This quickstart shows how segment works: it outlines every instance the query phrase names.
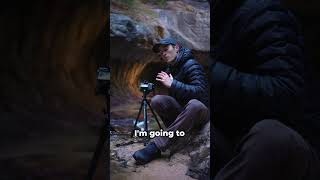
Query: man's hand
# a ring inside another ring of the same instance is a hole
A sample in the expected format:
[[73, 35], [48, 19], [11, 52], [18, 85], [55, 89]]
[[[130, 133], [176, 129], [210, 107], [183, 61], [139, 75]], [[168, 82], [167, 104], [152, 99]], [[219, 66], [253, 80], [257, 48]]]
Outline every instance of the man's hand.
[[166, 72], [160, 71], [162, 72], [158, 73], [156, 80], [161, 82], [165, 87], [170, 88], [173, 81], [173, 78], [171, 74], [168, 75]]

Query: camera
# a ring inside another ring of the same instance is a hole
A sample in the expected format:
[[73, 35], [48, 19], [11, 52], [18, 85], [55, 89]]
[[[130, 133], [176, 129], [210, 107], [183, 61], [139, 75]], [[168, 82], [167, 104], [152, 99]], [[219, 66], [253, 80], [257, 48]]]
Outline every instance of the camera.
[[110, 87], [110, 68], [108, 67], [99, 67], [97, 71], [97, 78], [96, 91], [96, 95], [107, 95]]
[[152, 91], [154, 90], [154, 84], [152, 83], [147, 82], [149, 81], [142, 81], [144, 82], [140, 83], [140, 90], [141, 92], [145, 92], [147, 94]]

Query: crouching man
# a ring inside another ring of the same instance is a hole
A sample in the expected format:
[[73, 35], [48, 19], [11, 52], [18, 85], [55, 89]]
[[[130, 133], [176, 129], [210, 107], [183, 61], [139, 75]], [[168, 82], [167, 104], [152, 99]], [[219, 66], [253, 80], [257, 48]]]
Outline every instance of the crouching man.
[[[172, 38], [164, 38], [154, 45], [152, 50], [159, 55], [161, 59], [167, 63], [167, 67], [166, 72], [162, 71], [157, 74], [156, 80], [162, 83], [169, 91], [169, 96], [165, 95], [156, 95], [151, 100], [151, 106], [156, 111], [163, 121], [166, 127], [166, 131], [183, 131], [187, 134], [195, 127], [203, 125], [209, 120], [208, 99], [208, 82], [203, 68], [194, 58], [190, 49], [184, 48], [177, 44], [176, 40]], [[161, 152], [166, 151], [173, 144], [181, 143], [176, 135], [172, 138], [166, 137], [157, 137], [144, 148], [135, 152], [133, 156], [137, 164], [145, 164], [161, 156]]]

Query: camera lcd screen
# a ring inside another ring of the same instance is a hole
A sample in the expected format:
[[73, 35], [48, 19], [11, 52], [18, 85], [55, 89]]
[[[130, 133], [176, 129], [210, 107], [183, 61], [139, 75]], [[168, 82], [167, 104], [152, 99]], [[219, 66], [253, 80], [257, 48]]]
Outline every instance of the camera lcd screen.
[[141, 84], [140, 87], [143, 88], [147, 88], [148, 86], [148, 84]]

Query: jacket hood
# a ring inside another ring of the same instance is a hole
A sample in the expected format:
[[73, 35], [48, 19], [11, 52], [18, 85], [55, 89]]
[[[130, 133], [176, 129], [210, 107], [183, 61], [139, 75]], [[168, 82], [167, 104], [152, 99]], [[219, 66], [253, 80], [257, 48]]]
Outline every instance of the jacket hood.
[[187, 60], [192, 59], [194, 59], [194, 57], [190, 49], [181, 47], [178, 53], [176, 58], [173, 63], [167, 64], [166, 70], [165, 70], [168, 74], [173, 73], [174, 73], [176, 68], [184, 64]]
[[181, 47], [177, 55], [175, 62], [174, 61], [174, 66], [179, 66], [184, 63], [189, 59], [193, 59], [194, 58], [192, 53], [190, 49]]

